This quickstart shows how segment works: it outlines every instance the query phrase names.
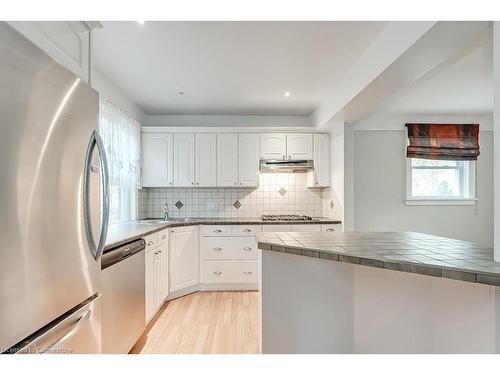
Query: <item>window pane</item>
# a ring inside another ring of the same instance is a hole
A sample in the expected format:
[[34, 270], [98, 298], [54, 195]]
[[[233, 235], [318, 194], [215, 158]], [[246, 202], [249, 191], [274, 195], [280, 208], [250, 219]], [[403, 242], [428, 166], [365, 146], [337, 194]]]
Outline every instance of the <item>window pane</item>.
[[109, 208], [109, 223], [115, 223], [120, 221], [121, 215], [121, 189], [119, 185], [110, 185], [109, 192], [109, 199], [110, 203]]
[[422, 197], [461, 197], [459, 170], [453, 169], [413, 169], [413, 175], [412, 188], [413, 196]]
[[458, 161], [444, 160], [440, 160], [418, 159], [412, 159], [412, 167], [437, 167], [435, 166], [444, 167], [455, 167], [463, 165], [464, 162]]

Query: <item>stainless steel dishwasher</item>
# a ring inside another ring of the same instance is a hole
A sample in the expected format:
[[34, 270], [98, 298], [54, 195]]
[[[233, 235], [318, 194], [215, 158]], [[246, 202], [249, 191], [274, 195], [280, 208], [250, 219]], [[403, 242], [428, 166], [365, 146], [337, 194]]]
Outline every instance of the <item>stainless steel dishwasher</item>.
[[140, 239], [105, 251], [101, 259], [103, 302], [102, 337], [102, 353], [128, 353], [145, 329], [145, 241]]

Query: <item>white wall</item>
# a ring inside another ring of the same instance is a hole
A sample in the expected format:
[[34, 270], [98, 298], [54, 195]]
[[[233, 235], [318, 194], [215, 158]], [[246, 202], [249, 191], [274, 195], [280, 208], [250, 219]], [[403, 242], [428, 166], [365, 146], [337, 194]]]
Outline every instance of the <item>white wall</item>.
[[92, 74], [92, 86], [99, 92], [101, 96], [112, 102], [136, 120], [142, 125], [146, 125], [147, 117], [143, 110], [112, 82], [95, 68]]
[[217, 127], [221, 126], [242, 127], [256, 126], [261, 127], [308, 127], [312, 125], [310, 116], [266, 116], [244, 115], [147, 115], [147, 126], [175, 126], [198, 127]]
[[[493, 47], [493, 58], [494, 80], [494, 119], [495, 127], [498, 129], [500, 125], [500, 22], [496, 21], [494, 24]], [[494, 177], [494, 192], [497, 197], [500, 197], [500, 131], [494, 131], [494, 139], [495, 151], [494, 158], [495, 162]], [[496, 199], [494, 203], [494, 217], [495, 257], [495, 261], [500, 262], [500, 199]]]
[[[400, 231], [409, 230], [466, 240], [488, 245], [493, 245], [493, 148], [492, 115], [411, 116], [385, 114], [377, 116], [355, 125], [354, 138], [354, 167], [353, 210], [354, 230], [395, 230]], [[477, 163], [478, 193], [479, 201], [477, 209], [473, 206], [405, 206], [404, 200], [406, 177], [406, 160], [405, 156], [406, 134], [404, 130], [404, 122], [419, 122], [435, 121], [446, 122], [480, 122], [480, 140], [481, 154]]]

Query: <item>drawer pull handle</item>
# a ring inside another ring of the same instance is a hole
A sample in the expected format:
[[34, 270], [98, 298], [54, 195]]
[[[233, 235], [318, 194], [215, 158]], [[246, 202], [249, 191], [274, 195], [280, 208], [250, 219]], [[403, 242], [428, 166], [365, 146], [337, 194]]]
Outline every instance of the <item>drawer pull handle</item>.
[[250, 229], [244, 229], [243, 232], [247, 233], [251, 233], [253, 231]]
[[223, 273], [220, 271], [214, 271], [213, 274], [216, 275], [220, 275]]
[[222, 248], [220, 247], [217, 247], [213, 248], [213, 251], [222, 251]]
[[153, 241], [148, 241], [148, 244], [146, 245], [151, 246], [153, 245]]
[[243, 274], [248, 275], [252, 274], [252, 272], [250, 271], [243, 271]]
[[327, 229], [326, 230], [326, 231], [331, 232], [335, 231], [334, 230], [333, 228], [329, 228]]
[[253, 249], [250, 247], [244, 247], [243, 250], [247, 251], [251, 251]]
[[220, 229], [214, 229], [214, 231], [212, 232], [216, 233], [220, 233], [223, 231]]

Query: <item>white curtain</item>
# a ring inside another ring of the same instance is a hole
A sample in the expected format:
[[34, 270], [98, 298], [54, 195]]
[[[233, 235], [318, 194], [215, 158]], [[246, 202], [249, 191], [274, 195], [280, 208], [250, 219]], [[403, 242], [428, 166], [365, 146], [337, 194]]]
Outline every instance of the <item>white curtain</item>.
[[114, 104], [104, 99], [100, 103], [100, 112], [99, 131], [106, 149], [107, 153], [109, 167], [110, 183], [113, 185], [119, 185], [126, 188], [138, 188], [140, 183], [140, 156], [141, 154], [140, 123], [135, 120], [126, 114]]
[[140, 129], [141, 124], [125, 113], [118, 107], [106, 99], [101, 99], [100, 105], [99, 131], [105, 147], [108, 163], [110, 182], [110, 223], [130, 220], [135, 219], [136, 203], [136, 192], [140, 185], [141, 146]]

